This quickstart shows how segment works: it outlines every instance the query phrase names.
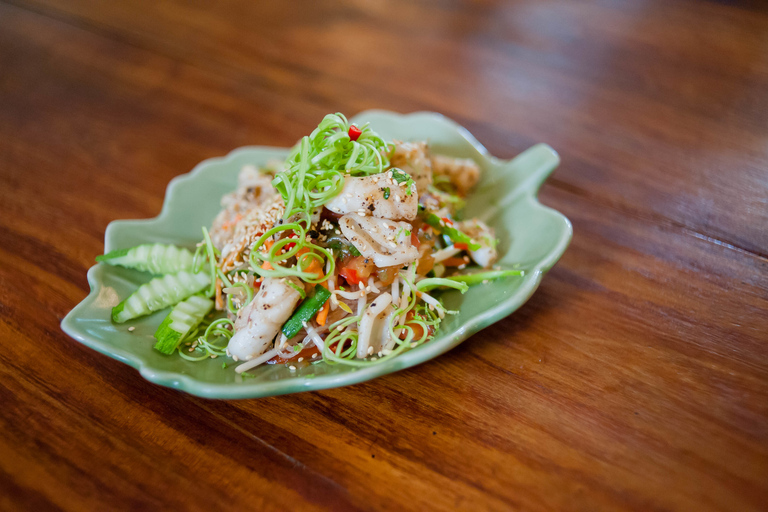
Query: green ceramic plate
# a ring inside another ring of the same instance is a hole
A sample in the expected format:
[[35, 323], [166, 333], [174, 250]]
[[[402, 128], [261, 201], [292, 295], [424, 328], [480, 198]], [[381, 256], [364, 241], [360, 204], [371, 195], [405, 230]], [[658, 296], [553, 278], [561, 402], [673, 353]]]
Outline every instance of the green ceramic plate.
[[[467, 217], [481, 217], [495, 228], [500, 242], [501, 265], [507, 267], [518, 265], [527, 271], [524, 277], [496, 281], [472, 287], [464, 296], [455, 291], [443, 294], [447, 307], [461, 311], [458, 315], [446, 317], [433, 341], [380, 364], [359, 368], [321, 363], [292, 372], [283, 365], [267, 365], [251, 371], [256, 377], [244, 379], [236, 374], [232, 366], [222, 370], [222, 358], [196, 363], [188, 362], [177, 356], [165, 356], [153, 350], [153, 333], [168, 311], [163, 311], [124, 325], [114, 325], [110, 319], [111, 308], [148, 279], [140, 272], [99, 264], [88, 270], [91, 293], [64, 318], [61, 329], [76, 340], [98, 351], [134, 367], [149, 381], [204, 397], [232, 399], [261, 397], [354, 384], [425, 362], [451, 349], [473, 334], [512, 313], [532, 295], [546, 271], [554, 265], [566, 248], [572, 236], [572, 228], [568, 219], [558, 212], [541, 205], [536, 198], [538, 188], [559, 163], [559, 156], [547, 144], [536, 145], [509, 162], [496, 159], [466, 130], [441, 115], [433, 113], [398, 114], [382, 111], [367, 111], [355, 117], [354, 122], [368, 122], [384, 139], [428, 140], [436, 153], [475, 159], [483, 169], [483, 180], [468, 202]], [[245, 164], [260, 165], [286, 156], [287, 148], [243, 147], [226, 156], [203, 161], [190, 173], [173, 179], [168, 187], [161, 215], [153, 219], [115, 221], [108, 226], [105, 236], [105, 252], [149, 242], [162, 242], [193, 246], [201, 237], [200, 226], [209, 226], [218, 211], [220, 196], [234, 189], [238, 173]]]

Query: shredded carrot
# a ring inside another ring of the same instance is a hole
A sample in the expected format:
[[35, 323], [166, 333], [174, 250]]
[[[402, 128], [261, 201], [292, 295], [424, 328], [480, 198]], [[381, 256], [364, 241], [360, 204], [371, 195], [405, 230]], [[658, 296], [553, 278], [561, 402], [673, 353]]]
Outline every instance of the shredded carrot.
[[221, 280], [217, 277], [215, 288], [215, 304], [217, 310], [224, 310], [224, 303], [222, 293], [222, 284]]
[[[325, 275], [322, 269], [322, 265], [318, 259], [313, 258], [310, 264], [305, 270], [306, 272], [315, 274], [318, 278], [322, 278]], [[296, 257], [299, 258], [305, 254], [312, 252], [307, 247], [302, 247], [297, 253]]]
[[[265, 261], [261, 266], [262, 269], [267, 270], [274, 270], [274, 269], [270, 263], [271, 262]], [[265, 246], [268, 252], [270, 248], [271, 248], [274, 242], [272, 240], [268, 240], [264, 242], [264, 246]]]
[[[319, 278], [325, 277], [322, 267], [322, 265], [318, 259], [313, 258], [310, 264], [305, 270], [306, 272], [315, 274]], [[315, 316], [316, 322], [320, 325], [325, 325], [330, 307], [328, 300]], [[301, 258], [305, 254], [311, 252], [309, 248], [303, 247], [297, 252], [297, 258]], [[327, 279], [319, 284], [325, 288], [328, 289]]]
[[[318, 312], [316, 317], [316, 321], [319, 325], [323, 326], [325, 325], [330, 308], [330, 301], [328, 299], [322, 307]], [[327, 281], [323, 281], [323, 282], [319, 284], [328, 290], [328, 286]]]
[[452, 257], [446, 259], [441, 262], [444, 266], [449, 267], [453, 267], [460, 266], [467, 263], [464, 259], [456, 257]]

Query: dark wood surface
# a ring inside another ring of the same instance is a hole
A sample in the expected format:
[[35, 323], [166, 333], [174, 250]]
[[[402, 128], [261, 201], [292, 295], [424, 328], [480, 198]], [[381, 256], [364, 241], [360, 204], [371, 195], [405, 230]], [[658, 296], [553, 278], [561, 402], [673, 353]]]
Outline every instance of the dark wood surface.
[[[714, 1], [329, 2], [0, 0], [0, 509], [9, 510], [740, 510], [768, 510], [768, 5], [762, 2]], [[353, 113], [368, 108], [440, 111], [468, 127], [493, 154], [508, 159], [535, 142], [548, 142], [560, 152], [564, 163], [541, 190], [541, 200], [572, 219], [575, 233], [571, 247], [526, 306], [434, 362], [353, 387], [265, 399], [231, 402], [204, 400], [146, 383], [134, 370], [77, 344], [58, 329], [61, 318], [87, 294], [86, 270], [102, 251], [104, 229], [111, 219], [156, 216], [168, 181], [203, 160], [246, 144], [289, 146], [330, 111]]]

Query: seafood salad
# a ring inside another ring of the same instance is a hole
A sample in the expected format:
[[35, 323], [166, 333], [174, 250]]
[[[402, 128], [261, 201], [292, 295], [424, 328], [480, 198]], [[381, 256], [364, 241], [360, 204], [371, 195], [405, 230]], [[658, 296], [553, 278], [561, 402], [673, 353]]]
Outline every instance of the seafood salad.
[[96, 261], [138, 269], [157, 275], [112, 309], [112, 320], [120, 324], [162, 309], [171, 308], [155, 334], [157, 351], [194, 360], [225, 357], [224, 368], [233, 363], [240, 375], [264, 363], [284, 363], [292, 370], [319, 362], [360, 366], [379, 363], [431, 340], [445, 315], [455, 314], [440, 301], [440, 288], [465, 292], [469, 286], [522, 273], [493, 267], [498, 257], [495, 231], [479, 219], [462, 218], [465, 200], [480, 180], [481, 170], [474, 161], [434, 154], [426, 141], [386, 141], [367, 125], [353, 125], [341, 114], [331, 114], [311, 134], [300, 139], [286, 160], [262, 167], [246, 166], [240, 171], [236, 190], [221, 198], [221, 210], [194, 251], [168, 244], [146, 244], [101, 255]]

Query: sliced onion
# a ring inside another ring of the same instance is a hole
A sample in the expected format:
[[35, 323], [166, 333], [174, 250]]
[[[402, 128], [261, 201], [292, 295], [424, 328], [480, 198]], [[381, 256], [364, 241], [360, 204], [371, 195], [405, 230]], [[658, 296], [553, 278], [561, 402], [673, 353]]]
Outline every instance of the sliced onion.
[[438, 263], [452, 257], [461, 252], [461, 249], [454, 248], [456, 247], [452, 245], [436, 252], [431, 255], [433, 258], [435, 263]]
[[273, 349], [266, 352], [260, 356], [244, 363], [240, 364], [235, 370], [238, 374], [260, 365], [268, 361], [279, 354], [277, 349]]

